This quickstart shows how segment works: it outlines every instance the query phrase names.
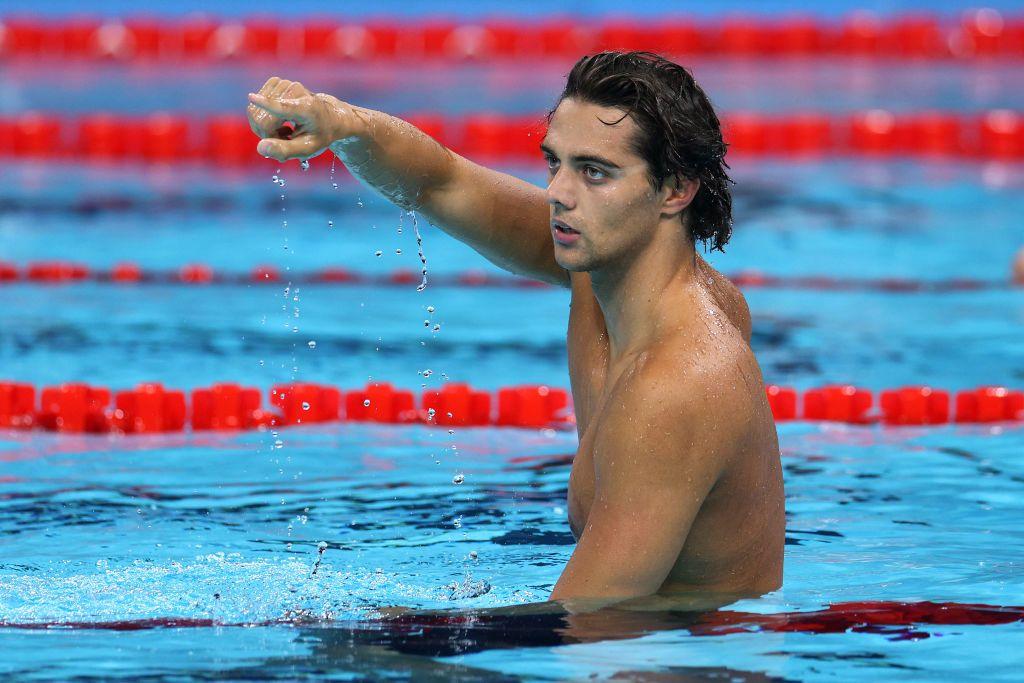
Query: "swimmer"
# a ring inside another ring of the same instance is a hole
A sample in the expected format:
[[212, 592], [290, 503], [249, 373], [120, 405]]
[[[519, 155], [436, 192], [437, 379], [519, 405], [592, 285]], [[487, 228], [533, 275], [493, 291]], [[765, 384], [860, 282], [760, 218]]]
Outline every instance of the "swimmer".
[[1024, 248], [1021, 248], [1016, 255], [1016, 256], [1012, 265], [1012, 278], [1014, 283], [1024, 285]]
[[540, 150], [548, 169], [546, 188], [470, 162], [398, 118], [306, 89], [301, 83], [274, 77], [249, 98], [248, 114], [260, 154], [280, 161], [312, 158], [329, 149], [359, 179], [402, 208], [416, 211], [505, 270], [571, 289], [567, 337], [570, 376], [579, 440], [568, 483], [568, 523], [577, 543], [548, 600], [570, 611], [696, 595], [757, 596], [781, 587], [783, 566], [784, 498], [778, 439], [761, 372], [750, 346], [751, 320], [743, 295], [697, 253], [696, 243], [721, 251], [732, 233], [731, 198], [720, 123], [706, 95], [685, 68], [653, 54], [606, 52], [579, 59], [552, 111]]

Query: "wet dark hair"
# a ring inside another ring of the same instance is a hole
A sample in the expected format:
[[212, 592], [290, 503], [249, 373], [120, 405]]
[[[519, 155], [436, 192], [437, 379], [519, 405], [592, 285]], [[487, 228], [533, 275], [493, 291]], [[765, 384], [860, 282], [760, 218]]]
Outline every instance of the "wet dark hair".
[[701, 240], [709, 249], [722, 251], [732, 232], [732, 202], [729, 184], [733, 182], [726, 171], [728, 167], [724, 160], [726, 149], [719, 120], [707, 96], [687, 69], [653, 53], [608, 51], [580, 58], [569, 73], [565, 88], [547, 117], [548, 124], [558, 106], [564, 99], [570, 98], [602, 106], [622, 108], [633, 119], [640, 131], [633, 143], [633, 151], [648, 162], [650, 182], [655, 190], [661, 189], [666, 180], [679, 176], [700, 181], [699, 191], [683, 215], [684, 224], [689, 215], [689, 230], [694, 241]]

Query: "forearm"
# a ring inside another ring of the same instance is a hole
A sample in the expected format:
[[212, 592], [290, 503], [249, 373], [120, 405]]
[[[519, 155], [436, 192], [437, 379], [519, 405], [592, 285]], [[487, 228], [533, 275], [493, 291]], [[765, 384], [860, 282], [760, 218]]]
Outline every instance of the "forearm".
[[429, 211], [428, 201], [431, 190], [446, 183], [451, 176], [454, 156], [449, 150], [406, 121], [379, 111], [352, 106], [350, 121], [355, 120], [359, 124], [348, 127], [352, 133], [333, 142], [329, 148], [358, 179], [398, 206], [407, 210]]

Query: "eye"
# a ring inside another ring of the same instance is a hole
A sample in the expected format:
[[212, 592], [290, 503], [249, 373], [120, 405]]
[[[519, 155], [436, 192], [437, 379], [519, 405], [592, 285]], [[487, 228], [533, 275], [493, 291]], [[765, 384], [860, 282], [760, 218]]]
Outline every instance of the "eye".
[[553, 172], [557, 168], [558, 164], [558, 159], [550, 155], [546, 155], [545, 158], [547, 165], [549, 171]]
[[605, 172], [598, 168], [593, 166], [584, 166], [583, 171], [584, 175], [590, 179], [595, 180], [600, 180], [605, 178], [606, 176]]

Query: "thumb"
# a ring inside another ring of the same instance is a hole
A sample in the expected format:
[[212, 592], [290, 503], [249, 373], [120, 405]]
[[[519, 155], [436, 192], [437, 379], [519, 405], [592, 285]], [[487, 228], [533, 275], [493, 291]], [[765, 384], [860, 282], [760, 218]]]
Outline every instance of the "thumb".
[[310, 156], [310, 148], [309, 141], [304, 139], [294, 139], [290, 140], [266, 138], [259, 141], [257, 145], [257, 152], [264, 157], [272, 158], [278, 161], [284, 161], [295, 158], [305, 158]]

